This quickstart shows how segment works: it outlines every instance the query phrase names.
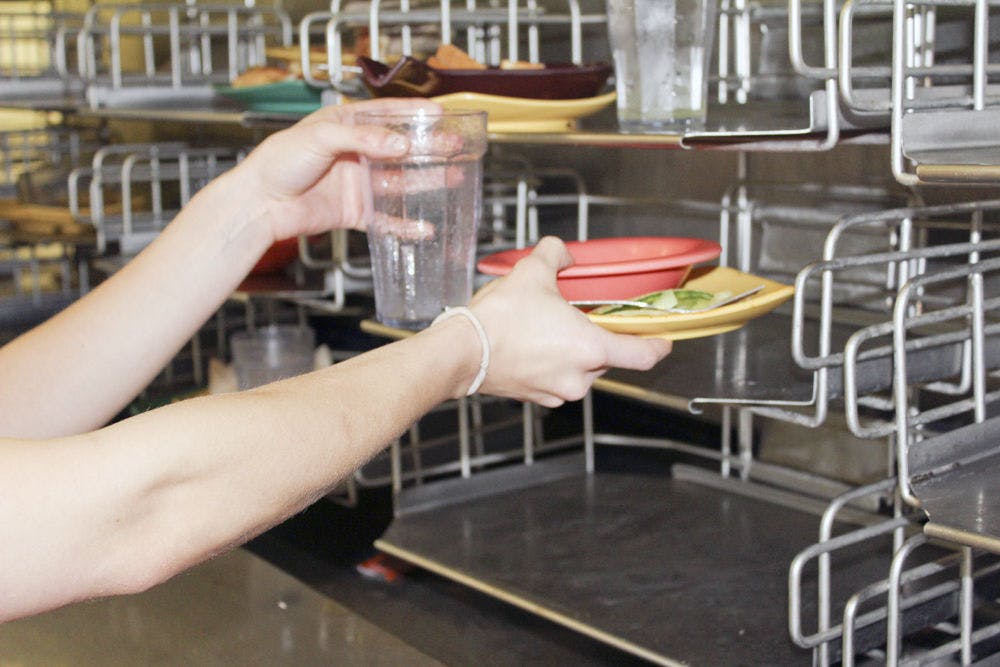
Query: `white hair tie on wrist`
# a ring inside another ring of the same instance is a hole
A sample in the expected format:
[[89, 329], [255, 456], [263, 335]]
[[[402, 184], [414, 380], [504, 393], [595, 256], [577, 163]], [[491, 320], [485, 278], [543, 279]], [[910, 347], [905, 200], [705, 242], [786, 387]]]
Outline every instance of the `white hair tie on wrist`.
[[471, 310], [466, 307], [446, 307], [444, 311], [433, 320], [431, 326], [451, 317], [457, 315], [463, 316], [471, 322], [477, 333], [480, 340], [482, 353], [478, 372], [465, 395], [470, 396], [477, 392], [485, 379], [490, 362], [490, 345], [483, 325]]

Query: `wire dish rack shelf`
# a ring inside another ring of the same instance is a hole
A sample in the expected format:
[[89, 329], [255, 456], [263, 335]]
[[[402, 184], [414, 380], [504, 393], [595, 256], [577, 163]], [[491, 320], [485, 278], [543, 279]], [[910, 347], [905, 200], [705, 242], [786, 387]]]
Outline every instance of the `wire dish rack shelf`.
[[4, 223], [0, 221], [0, 342], [6, 342], [24, 330], [48, 318], [74, 301], [89, 289], [86, 254], [77, 254], [75, 246], [59, 243], [26, 243], [12, 238], [5, 229]]
[[86, 101], [91, 107], [170, 104], [205, 105], [214, 98], [213, 85], [227, 84], [248, 67], [266, 64], [266, 51], [269, 46], [287, 47], [292, 43], [293, 25], [287, 13], [276, 7], [235, 4], [171, 3], [97, 4], [88, 10], [76, 38], [76, 72], [85, 85]]
[[[309, 84], [328, 90], [330, 99], [365, 94], [357, 76], [359, 70], [344, 59], [361, 34], [372, 58], [391, 61], [402, 55], [427, 56], [419, 50], [430, 41], [460, 46], [482, 63], [497, 66], [504, 60], [516, 60], [584, 63], [583, 41], [598, 32], [604, 40], [606, 14], [585, 12], [576, 0], [557, 7], [511, 0], [504, 6], [479, 7], [474, 3], [369, 3], [363, 6], [332, 3], [330, 11], [308, 14], [298, 26], [303, 71]], [[709, 132], [686, 135], [682, 140], [696, 146], [699, 142], [726, 143], [757, 139], [802, 140], [801, 148], [829, 148], [836, 143], [840, 129], [835, 86], [796, 75], [787, 62], [787, 12], [782, 8], [738, 1], [721, 3], [712, 69], [713, 107], [709, 114]], [[309, 67], [312, 56], [311, 38], [325, 34], [327, 79], [320, 78]], [[817, 13], [809, 9], [800, 11], [798, 26], [810, 39], [818, 36], [820, 26]], [[818, 141], [809, 135], [827, 135]]]
[[[936, 0], [921, 3], [868, 0], [809, 2], [790, 0], [787, 7], [728, 0], [721, 2], [712, 68], [708, 130], [679, 136], [633, 135], [636, 144], [743, 150], [827, 150], [842, 141], [884, 140], [888, 128], [892, 171], [901, 184], [997, 182], [1000, 158], [989, 129], [995, 125], [998, 65], [990, 62], [999, 45], [988, 24], [997, 7], [986, 0]], [[247, 68], [266, 63], [268, 47], [289, 47], [295, 27], [282, 8], [243, 5], [160, 3], [137, 5], [93, 5], [84, 15], [65, 15], [38, 7], [12, 12], [0, 36], [10, 61], [0, 99], [48, 98], [54, 103], [83, 88], [87, 106], [109, 110], [170, 104], [202, 109], [215, 103], [214, 85], [226, 84]], [[325, 91], [325, 102], [364, 94], [355, 67], [345, 60], [354, 42], [369, 44], [369, 55], [386, 59], [423, 52], [439, 42], [460, 44], [482, 62], [497, 65], [502, 59], [585, 61], [584, 44], [604, 39], [605, 14], [584, 11], [576, 0], [556, 8], [511, 0], [504, 6], [424, 2], [332, 4], [329, 11], [309, 13], [297, 26], [301, 65], [306, 82]], [[580, 143], [628, 143], [600, 119], [591, 130], [568, 132]], [[325, 63], [316, 63], [316, 40], [324, 41]], [[537, 132], [534, 141], [552, 141], [551, 133]], [[515, 133], [519, 140], [532, 142], [532, 133]]]
[[[993, 82], [999, 66], [989, 62], [998, 40], [989, 30], [990, 2], [970, 0], [916, 3], [869, 0], [812, 3], [790, 0], [787, 7], [728, 1], [721, 3], [712, 71], [712, 99], [707, 130], [678, 137], [677, 145], [745, 150], [792, 150], [827, 149], [859, 133], [889, 130], [893, 174], [904, 186], [938, 182], [994, 182], [998, 174], [997, 153], [986, 128], [992, 127], [997, 88]], [[371, 38], [371, 55], [388, 59], [416, 53], [412, 47], [434, 34], [442, 43], [457, 43], [482, 62], [496, 66], [502, 59], [556, 59], [582, 63], [581, 34], [604, 23], [604, 14], [587, 14], [573, 1], [559, 14], [511, 0], [506, 10], [451, 6], [450, 2], [386, 5], [376, 2], [361, 8], [333, 3], [329, 12], [310, 13], [299, 25], [302, 68], [309, 83], [340, 95], [362, 95], [355, 67], [344, 61], [345, 49], [360, 31]], [[318, 78], [310, 69], [312, 36], [325, 31], [328, 79]], [[558, 36], [539, 43], [538, 35], [547, 29]]]
[[75, 36], [83, 26], [83, 13], [69, 11], [58, 2], [32, 0], [25, 3], [10, 3], [0, 7], [0, 99], [5, 100], [30, 98], [60, 97], [81, 92], [80, 82], [72, 73], [77, 58]]
[[[997, 397], [995, 386], [998, 354], [995, 318], [997, 299], [998, 201], [980, 201], [932, 206], [916, 206], [846, 217], [833, 227], [824, 244], [824, 258], [799, 272], [793, 314], [793, 356], [797, 364], [814, 373], [814, 413], [804, 422], [821, 423], [834, 399], [842, 406], [848, 427], [857, 437], [885, 441], [889, 470], [885, 480], [852, 489], [831, 502], [821, 522], [819, 540], [794, 558], [789, 574], [790, 632], [797, 645], [815, 649], [818, 664], [851, 663], [863, 656], [875, 656], [889, 664], [918, 664], [947, 659], [968, 663], [996, 651], [996, 560], [992, 554], [971, 549], [997, 543], [993, 529], [981, 519], [993, 515], [982, 486], [954, 484], [972, 462], [982, 465], [995, 453], [997, 443], [987, 418]], [[882, 541], [893, 544], [884, 578], [855, 591], [838, 590], [838, 569], [849, 568], [851, 548]], [[859, 274], [878, 277], [853, 299], [877, 316], [839, 343], [832, 342], [838, 290]], [[835, 535], [832, 522], [845, 507], [867, 497], [877, 501], [882, 519]], [[877, 230], [892, 242], [889, 250], [860, 254], [845, 253], [843, 235], [850, 229]], [[818, 587], [809, 599], [816, 609], [815, 633], [804, 632], [802, 571], [815, 566]], [[819, 334], [807, 341], [803, 325], [809, 293], [818, 294]], [[936, 508], [966, 508], [957, 516], [941, 510], [941, 530], [934, 531]], [[781, 418], [781, 410], [771, 407], [753, 413]], [[971, 522], [978, 510], [980, 524]]]
[[97, 253], [102, 255], [111, 253], [126, 256], [132, 256], [148, 244], [201, 187], [236, 164], [243, 152], [228, 147], [196, 148], [180, 143], [155, 143], [135, 144], [119, 143], [105, 146], [96, 151], [89, 166], [75, 168], [68, 176], [69, 208], [71, 213], [94, 228]]
[[50, 187], [65, 194], [65, 177], [68, 171], [87, 160], [102, 143], [101, 133], [95, 128], [40, 124], [23, 128], [0, 131], [0, 198], [9, 199], [16, 198], [23, 202], [45, 203], [52, 198]]

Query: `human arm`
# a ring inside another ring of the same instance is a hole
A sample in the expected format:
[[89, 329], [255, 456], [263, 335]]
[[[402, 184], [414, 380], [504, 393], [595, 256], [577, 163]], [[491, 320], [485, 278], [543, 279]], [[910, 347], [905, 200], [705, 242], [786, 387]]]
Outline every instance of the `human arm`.
[[273, 241], [335, 228], [362, 227], [363, 174], [358, 155], [391, 156], [404, 153], [407, 145], [380, 128], [354, 127], [350, 119], [355, 110], [376, 107], [402, 110], [435, 106], [427, 101], [385, 100], [321, 109], [290, 128], [270, 136], [238, 166], [199, 191], [153, 243], [116, 274], [60, 314], [0, 349], [0, 436], [53, 437], [88, 431], [105, 424], [149, 383], [233, 291]]
[[[250, 391], [189, 400], [151, 411], [89, 434], [40, 441], [0, 440], [0, 535], [0, 621], [91, 597], [139, 591], [245, 540], [298, 511], [323, 494], [439, 402], [463, 395], [477, 372], [481, 354], [479, 338], [470, 322], [455, 316], [413, 336], [328, 368]], [[571, 260], [562, 243], [547, 238], [511, 274], [480, 291], [469, 306], [485, 327], [494, 357], [482, 389], [491, 393], [553, 405], [580, 397], [606, 367], [649, 368], [669, 352], [669, 343], [613, 334], [595, 326], [557, 295], [555, 272]]]

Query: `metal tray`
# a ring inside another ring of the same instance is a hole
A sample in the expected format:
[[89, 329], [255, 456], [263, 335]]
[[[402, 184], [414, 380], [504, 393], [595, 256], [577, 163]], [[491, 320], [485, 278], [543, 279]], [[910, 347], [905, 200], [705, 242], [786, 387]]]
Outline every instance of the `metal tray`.
[[911, 445], [908, 451], [911, 486], [929, 520], [924, 529], [926, 534], [958, 543], [985, 549], [1000, 554], [1000, 418], [995, 417], [982, 422], [969, 425]]
[[[817, 398], [813, 374], [798, 367], [791, 357], [791, 318], [783, 313], [773, 313], [750, 323], [740, 330], [707, 338], [676, 342], [672, 354], [655, 369], [643, 372], [614, 369], [595, 382], [596, 389], [630, 397], [668, 407], [698, 411], [703, 404], [808, 406]], [[918, 350], [909, 356], [907, 369], [910, 379], [916, 382], [952, 377], [961, 369], [962, 355], [961, 343]], [[856, 380], [859, 394], [864, 395], [888, 389], [892, 384], [892, 348], [887, 346], [876, 355], [857, 363]], [[842, 366], [829, 368], [827, 391], [829, 400], [843, 396]], [[857, 326], [835, 325], [832, 331], [832, 349], [839, 349], [857, 330]], [[805, 338], [815, 339], [816, 324], [807, 320]]]
[[[487, 473], [457, 481], [434, 502], [421, 502], [400, 516], [375, 545], [382, 550], [658, 664], [792, 664], [808, 664], [811, 654], [793, 645], [787, 633], [787, 567], [796, 551], [815, 540], [817, 518], [803, 511], [700, 483], [697, 473], [684, 478], [618, 473], [584, 474], [579, 457], [561, 457], [512, 472]], [[874, 548], [851, 563], [845, 588], [852, 591], [884, 576], [887, 555]], [[515, 483], [526, 476], [536, 480], [533, 487]]]

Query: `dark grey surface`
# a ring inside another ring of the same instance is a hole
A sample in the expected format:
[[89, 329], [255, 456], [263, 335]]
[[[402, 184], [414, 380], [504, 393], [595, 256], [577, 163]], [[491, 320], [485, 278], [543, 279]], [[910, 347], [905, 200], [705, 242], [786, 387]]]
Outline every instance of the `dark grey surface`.
[[[727, 399], [742, 402], [766, 401], [807, 402], [813, 397], [813, 375], [796, 364], [791, 354], [791, 317], [783, 313], [773, 313], [752, 321], [739, 330], [719, 335], [675, 342], [672, 353], [652, 371], [610, 370], [603, 379], [646, 390], [678, 402], [686, 402], [696, 398]], [[912, 351], [908, 356], [907, 370], [910, 381], [919, 382], [954, 377], [961, 368], [961, 342]], [[874, 347], [865, 349], [875, 355], [858, 362], [856, 377], [859, 395], [864, 395], [887, 389], [892, 385], [893, 365], [891, 346], [883, 345], [876, 354]], [[843, 350], [848, 338], [858, 330], [857, 326], [835, 325], [831, 333], [831, 349], [835, 352]], [[832, 400], [843, 396], [842, 367], [834, 366], [828, 374], [828, 394]], [[817, 341], [818, 328], [815, 322], [806, 321], [804, 341]], [[989, 352], [996, 348], [999, 342], [991, 338]], [[604, 389], [600, 380], [594, 387]]]
[[675, 397], [685, 402], [694, 398], [736, 398], [752, 400], [808, 401], [812, 395], [812, 374], [797, 367], [791, 357], [791, 318], [782, 314], [772, 314], [752, 321], [743, 328], [726, 334], [674, 342], [672, 353], [652, 371], [610, 370], [603, 379], [645, 389], [662, 395]]
[[[811, 515], [675, 479], [630, 474], [600, 473], [590, 477], [585, 475], [398, 518], [377, 544], [412, 553], [441, 567], [621, 639], [669, 660], [696, 664], [809, 664], [810, 653], [792, 645], [787, 632], [787, 567], [795, 553], [815, 539], [819, 519]], [[878, 559], [874, 572], [884, 572], [886, 561]], [[852, 568], [854, 576], [869, 568]]]
[[932, 477], [914, 485], [914, 490], [929, 518], [924, 530], [928, 535], [984, 549], [1000, 554], [1000, 452], [970, 464], [956, 467], [946, 474]]
[[909, 447], [908, 454], [912, 488], [929, 520], [925, 527], [926, 534], [1000, 553], [1000, 418], [992, 418], [980, 423], [971, 424], [913, 444]]

